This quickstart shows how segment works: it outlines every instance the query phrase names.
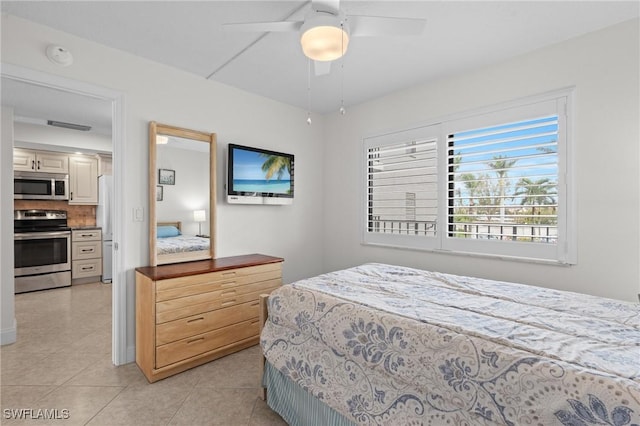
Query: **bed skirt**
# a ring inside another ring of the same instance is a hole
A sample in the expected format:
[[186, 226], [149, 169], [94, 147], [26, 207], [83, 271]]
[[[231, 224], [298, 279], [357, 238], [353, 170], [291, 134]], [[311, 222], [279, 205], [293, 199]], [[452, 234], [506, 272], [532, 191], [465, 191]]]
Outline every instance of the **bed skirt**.
[[267, 405], [276, 412], [291, 426], [354, 426], [354, 424], [343, 416], [317, 399], [293, 382], [270, 364], [266, 361], [263, 379], [263, 384], [267, 389]]

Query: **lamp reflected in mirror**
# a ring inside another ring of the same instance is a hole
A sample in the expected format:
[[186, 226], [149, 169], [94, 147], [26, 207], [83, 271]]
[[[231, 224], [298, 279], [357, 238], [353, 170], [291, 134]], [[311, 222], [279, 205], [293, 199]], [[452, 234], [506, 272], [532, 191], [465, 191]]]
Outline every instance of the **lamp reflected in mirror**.
[[204, 210], [195, 210], [193, 213], [194, 221], [198, 222], [199, 228], [199, 232], [197, 236], [200, 237], [205, 237], [202, 233], [202, 229], [201, 228], [202, 222], [206, 221], [206, 211]]

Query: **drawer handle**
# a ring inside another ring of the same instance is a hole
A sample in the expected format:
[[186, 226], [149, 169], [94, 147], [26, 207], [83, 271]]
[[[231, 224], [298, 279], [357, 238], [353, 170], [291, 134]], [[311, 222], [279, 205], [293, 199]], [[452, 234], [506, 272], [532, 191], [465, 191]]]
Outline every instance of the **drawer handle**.
[[203, 338], [205, 337], [201, 337], [197, 338], [190, 340], [185, 343], [189, 344], [195, 343], [197, 342], [206, 340]]
[[230, 300], [222, 301], [221, 305], [224, 306], [231, 305], [236, 303], [236, 299], [234, 299]]
[[81, 251], [84, 253], [90, 253], [94, 251], [94, 249], [93, 248], [90, 248], [86, 249], [82, 249]]
[[221, 285], [221, 287], [224, 287], [236, 285], [236, 281], [226, 281], [228, 282], [223, 282]]
[[92, 234], [81, 234], [81, 237], [91, 237], [94, 235]]
[[92, 270], [95, 268], [92, 266], [85, 266], [81, 268], [83, 271], [87, 271]]
[[222, 276], [235, 276], [236, 274], [236, 272], [234, 271], [230, 271], [228, 272], [224, 272], [223, 271]]
[[203, 321], [204, 319], [204, 317], [198, 317], [200, 318], [191, 319], [186, 322], [189, 323], [190, 323], [198, 321]]
[[221, 295], [221, 296], [225, 297], [224, 296], [234, 295], [236, 294], [236, 290], [234, 289], [232, 290], [227, 290], [222, 292]]

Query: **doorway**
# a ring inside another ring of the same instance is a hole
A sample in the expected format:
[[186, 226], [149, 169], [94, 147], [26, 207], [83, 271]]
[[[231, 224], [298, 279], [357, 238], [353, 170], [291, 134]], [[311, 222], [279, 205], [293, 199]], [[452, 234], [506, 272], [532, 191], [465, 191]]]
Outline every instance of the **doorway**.
[[[121, 365], [133, 361], [132, 354], [127, 354], [126, 317], [126, 279], [123, 267], [123, 260], [124, 252], [118, 243], [125, 236], [123, 206], [123, 174], [124, 160], [121, 154], [124, 150], [123, 107], [124, 98], [122, 94], [113, 90], [25, 68], [2, 63], [2, 79], [5, 81], [23, 84], [60, 93], [61, 96], [72, 96], [78, 99], [90, 100], [107, 103], [111, 112], [111, 133], [113, 188], [113, 250], [112, 267], [113, 275], [111, 287], [112, 291], [112, 362], [116, 365]], [[4, 232], [2, 236], [4, 245], [9, 243], [6, 239], [13, 239], [13, 232]], [[2, 167], [10, 167], [10, 159], [2, 158]], [[13, 194], [1, 194], [3, 199], [13, 199]], [[14, 299], [9, 301], [13, 307], [16, 303]], [[5, 104], [3, 86], [3, 105]]]

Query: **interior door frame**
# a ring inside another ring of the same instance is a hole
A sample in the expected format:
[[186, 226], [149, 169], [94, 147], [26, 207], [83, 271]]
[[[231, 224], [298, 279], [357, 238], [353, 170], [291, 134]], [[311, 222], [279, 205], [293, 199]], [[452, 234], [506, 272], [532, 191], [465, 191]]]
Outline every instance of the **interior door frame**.
[[[126, 228], [124, 209], [124, 188], [125, 176], [124, 159], [125, 137], [125, 97], [123, 93], [99, 86], [6, 63], [1, 63], [1, 73], [2, 77], [32, 84], [100, 99], [111, 102], [112, 108], [112, 152], [114, 185], [113, 208], [113, 242], [114, 246], [113, 259], [112, 300], [112, 362], [116, 365], [122, 365], [133, 361], [132, 356], [128, 356], [127, 351], [126, 284], [126, 273], [124, 269], [125, 247], [120, 243], [126, 234]], [[15, 298], [10, 302], [15, 304]]]

